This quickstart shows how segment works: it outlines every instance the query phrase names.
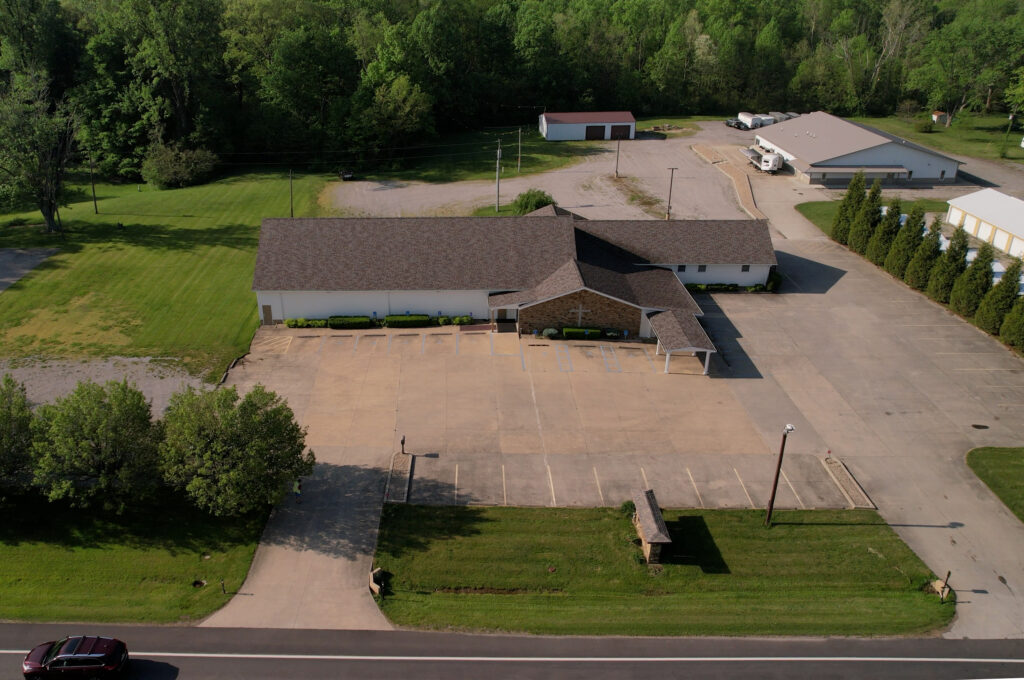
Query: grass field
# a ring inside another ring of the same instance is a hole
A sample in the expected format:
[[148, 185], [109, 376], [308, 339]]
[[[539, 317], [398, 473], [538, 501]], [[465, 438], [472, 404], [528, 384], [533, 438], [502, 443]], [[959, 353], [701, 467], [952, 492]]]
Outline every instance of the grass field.
[[971, 450], [967, 456], [967, 463], [975, 473], [1002, 501], [1020, 520], [1024, 523], [1024, 447], [999, 448], [995, 447], [984, 447]]
[[[0, 316], [0, 355], [12, 357], [35, 356], [151, 356], [176, 358], [196, 374], [218, 375], [234, 357], [244, 353], [258, 322], [254, 294], [251, 289], [259, 227], [262, 217], [289, 215], [289, 190], [287, 173], [240, 174], [197, 187], [162, 191], [131, 185], [97, 184], [99, 215], [94, 215], [87, 185], [75, 185], [75, 202], [61, 211], [67, 234], [62, 237], [43, 232], [38, 211], [0, 215], [0, 248], [54, 247], [59, 252], [2, 293], [4, 315]], [[318, 215], [317, 196], [327, 177], [310, 175], [295, 179], [295, 215]]]
[[[1006, 136], [1008, 119], [1005, 114], [992, 115], [966, 114], [955, 118], [949, 128], [936, 124], [931, 133], [917, 132], [914, 127], [915, 122], [929, 120], [923, 114], [917, 118], [909, 120], [896, 116], [881, 118], [851, 118], [857, 121], [942, 152], [993, 160], [1005, 160], [1020, 163], [1024, 162], [1024, 150], [1020, 146], [1022, 134], [1019, 127]], [[1005, 140], [1006, 159], [1001, 159], [1000, 152], [1004, 147]]]
[[502, 151], [502, 176], [506, 178], [542, 172], [570, 165], [591, 154], [607, 153], [604, 141], [573, 141], [549, 142], [540, 135], [536, 125], [523, 126], [520, 153], [518, 128], [499, 128], [492, 131], [449, 135], [435, 142], [401, 150], [401, 156], [391, 161], [371, 161], [358, 173], [360, 179], [381, 180], [408, 180], [440, 183], [494, 178], [499, 138]]
[[[244, 581], [265, 521], [263, 515], [240, 519], [217, 519], [177, 502], [130, 511], [120, 517], [94, 510], [76, 511], [33, 494], [6, 498], [0, 505], [5, 520], [0, 525], [0, 618], [11, 620], [177, 623], [195, 621], [223, 606], [231, 596], [222, 594], [219, 580], [223, 579], [228, 593], [236, 592]], [[195, 580], [206, 580], [206, 586], [193, 587]]]
[[763, 512], [674, 510], [664, 512], [675, 545], [659, 568], [643, 565], [630, 521], [617, 509], [552, 509], [386, 506], [375, 563], [389, 574], [381, 609], [397, 625], [426, 628], [529, 632], [539, 634], [706, 635], [890, 635], [920, 633], [946, 625], [954, 614], [954, 606], [923, 590], [932, 574], [876, 513], [867, 511], [809, 511], [776, 513], [777, 524], [771, 530], [763, 529]]
[[[827, 235], [831, 235], [832, 223], [838, 210], [840, 201], [819, 201], [802, 203], [795, 206], [798, 211], [807, 219], [813, 223]], [[921, 205], [927, 213], [941, 212], [945, 213], [948, 208], [947, 204], [944, 200], [936, 199], [920, 199], [916, 201], [904, 201], [901, 208], [903, 213], [908, 213], [917, 205]], [[883, 194], [883, 205], [887, 205], [892, 197], [888, 197]]]

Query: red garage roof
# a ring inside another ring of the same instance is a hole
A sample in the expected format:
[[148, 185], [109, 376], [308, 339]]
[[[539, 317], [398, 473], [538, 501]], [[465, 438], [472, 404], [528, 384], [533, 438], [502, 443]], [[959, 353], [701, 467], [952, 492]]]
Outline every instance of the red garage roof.
[[602, 123], [618, 124], [635, 123], [635, 119], [629, 111], [606, 111], [604, 112], [547, 112], [543, 114], [548, 124], [579, 124], [590, 123], [595, 124]]

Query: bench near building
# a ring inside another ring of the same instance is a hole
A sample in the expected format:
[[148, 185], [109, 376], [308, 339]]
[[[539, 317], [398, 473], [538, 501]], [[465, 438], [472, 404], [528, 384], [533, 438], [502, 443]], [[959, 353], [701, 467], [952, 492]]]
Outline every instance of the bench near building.
[[614, 112], [567, 112], [563, 113], [545, 112], [539, 116], [539, 131], [544, 138], [549, 141], [634, 139], [636, 120], [629, 111], [616, 111]]
[[338, 315], [362, 315], [380, 318], [394, 314], [460, 315], [516, 323], [520, 333], [540, 332], [547, 328], [610, 328], [627, 332], [629, 337], [656, 337], [668, 364], [673, 353], [704, 354], [704, 373], [715, 348], [697, 319], [704, 314], [685, 287], [685, 282], [764, 284], [777, 261], [766, 222], [756, 220], [590, 221], [548, 210], [537, 216], [509, 217], [355, 218], [266, 218], [262, 224], [253, 284], [263, 324], [275, 324], [289, 318], [315, 319]]

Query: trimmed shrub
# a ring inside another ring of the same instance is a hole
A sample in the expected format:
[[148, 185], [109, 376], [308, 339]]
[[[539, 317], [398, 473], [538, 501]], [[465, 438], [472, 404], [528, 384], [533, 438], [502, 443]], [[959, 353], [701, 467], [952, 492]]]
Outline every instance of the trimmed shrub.
[[880, 209], [881, 205], [881, 181], [877, 178], [873, 183], [867, 197], [862, 203], [854, 219], [849, 233], [848, 244], [849, 248], [859, 254], [864, 255], [869, 241], [881, 219]]
[[558, 336], [558, 330], [551, 328], [547, 328], [542, 331], [541, 335], [547, 339], [552, 339]]
[[409, 315], [387, 315], [384, 320], [384, 326], [391, 328], [404, 328], [425, 327], [431, 325], [431, 319], [428, 315], [418, 314], [411, 314]]
[[865, 181], [863, 171], [858, 171], [853, 177], [841, 202], [833, 223], [830, 235], [836, 242], [846, 245], [852, 223], [865, 197]]
[[620, 330], [616, 329], [609, 329], [611, 328], [603, 330], [604, 337], [614, 339], [620, 338], [622, 334]]
[[912, 258], [923, 238], [922, 230], [924, 222], [924, 209], [918, 205], [912, 209], [906, 221], [897, 234], [889, 251], [883, 263], [883, 268], [893, 276], [902, 279]]
[[1010, 311], [1003, 320], [1000, 331], [1000, 339], [1006, 343], [1020, 351], [1024, 351], [1024, 295], [1016, 299]]
[[927, 287], [931, 272], [934, 267], [936, 261], [941, 255], [940, 245], [941, 221], [937, 216], [931, 224], [928, 234], [924, 237], [914, 253], [904, 275], [904, 280], [909, 286], [922, 291]]
[[445, 326], [451, 324], [451, 317], [447, 316], [438, 316], [437, 321], [439, 326]]
[[314, 319], [296, 318], [294, 319], [286, 319], [284, 323], [288, 328], [326, 328], [329, 322], [325, 319]]
[[472, 324], [473, 320], [471, 316], [467, 315], [459, 316], [452, 317], [452, 323], [456, 325], [468, 325]]
[[900, 221], [902, 206], [899, 198], [894, 198], [890, 203], [886, 214], [878, 224], [867, 245], [865, 257], [877, 266], [883, 266], [886, 258], [900, 229]]
[[992, 277], [992, 265], [994, 254], [991, 245], [985, 243], [980, 248], [974, 260], [957, 279], [950, 294], [950, 308], [955, 312], [966, 318], [973, 317], [984, 297], [991, 287]]
[[772, 270], [769, 275], [764, 289], [770, 292], [774, 292], [779, 289], [782, 283], [782, 275], [776, 270]]
[[524, 192], [520, 193], [512, 203], [512, 208], [515, 215], [524, 215], [554, 203], [553, 198], [545, 192], [539, 189], [531, 188]]
[[689, 291], [696, 292], [734, 292], [739, 290], [739, 285], [734, 283], [713, 283], [707, 284], [689, 283], [684, 285]]
[[372, 324], [370, 317], [366, 316], [330, 316], [327, 321], [328, 327], [332, 329], [361, 329], [370, 328]]
[[974, 321], [978, 327], [993, 335], [997, 335], [1006, 316], [1009, 312], [1018, 296], [1019, 286], [1019, 281], [1022, 265], [1021, 258], [1016, 258], [1009, 266], [997, 285], [987, 293], [977, 310]]
[[141, 175], [146, 182], [160, 188], [178, 188], [202, 183], [210, 176], [218, 160], [216, 155], [205, 149], [184, 149], [177, 145], [166, 145], [157, 143], [151, 146], [141, 166]]
[[929, 278], [926, 293], [933, 299], [944, 304], [949, 302], [950, 295], [957, 278], [964, 272], [967, 266], [966, 259], [968, 244], [966, 232], [961, 227], [956, 230], [946, 251], [939, 259], [935, 265]]
[[566, 339], [584, 339], [599, 338], [603, 335], [601, 329], [595, 328], [562, 328], [562, 336]]
[[934, 130], [934, 122], [930, 119], [926, 120], [916, 121], [914, 124], [914, 128], [916, 132], [923, 133], [932, 133]]

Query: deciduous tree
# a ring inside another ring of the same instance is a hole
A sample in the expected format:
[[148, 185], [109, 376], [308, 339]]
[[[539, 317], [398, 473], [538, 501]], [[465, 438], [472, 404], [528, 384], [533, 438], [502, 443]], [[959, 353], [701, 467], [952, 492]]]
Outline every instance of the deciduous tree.
[[172, 396], [164, 419], [165, 437], [160, 449], [163, 473], [166, 480], [184, 491], [197, 506], [217, 516], [240, 515], [278, 502], [290, 482], [311, 472], [315, 461], [313, 453], [305, 448], [305, 430], [296, 423], [293, 412], [281, 398], [257, 384], [242, 400], [234, 387], [199, 392], [191, 387]]
[[24, 385], [15, 381], [11, 375], [5, 374], [0, 382], [0, 482], [6, 483], [30, 469], [30, 450], [32, 439], [31, 429], [32, 415]]

